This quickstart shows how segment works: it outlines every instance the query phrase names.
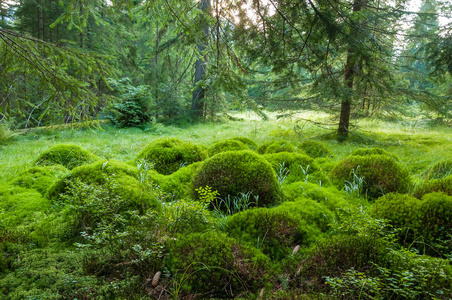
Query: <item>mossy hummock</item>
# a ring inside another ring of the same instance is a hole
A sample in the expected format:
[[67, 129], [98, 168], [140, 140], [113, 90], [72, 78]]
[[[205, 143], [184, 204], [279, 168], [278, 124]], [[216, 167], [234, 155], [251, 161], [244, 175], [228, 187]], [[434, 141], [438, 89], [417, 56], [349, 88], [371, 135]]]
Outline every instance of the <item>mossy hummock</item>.
[[138, 155], [135, 161], [140, 161], [145, 160], [154, 164], [154, 169], [161, 174], [168, 175], [176, 171], [180, 168], [187, 165], [204, 160], [208, 156], [206, 151], [201, 146], [175, 138], [165, 138], [156, 140], [147, 145]]
[[45, 195], [54, 183], [64, 176], [68, 171], [64, 166], [60, 165], [55, 165], [53, 166], [38, 166], [28, 169], [21, 173], [11, 181], [11, 185], [12, 184], [31, 189], [35, 189], [42, 194]]
[[260, 154], [267, 154], [283, 152], [297, 152], [302, 154], [306, 154], [303, 151], [299, 150], [297, 151], [296, 147], [291, 143], [287, 141], [283, 140], [282, 141], [278, 141], [266, 143], [258, 147], [256, 151]]
[[279, 200], [279, 191], [275, 173], [270, 164], [262, 157], [251, 151], [231, 151], [217, 154], [203, 162], [193, 180], [192, 190], [194, 195], [197, 196], [196, 189], [208, 186], [219, 193], [219, 197], [224, 198], [228, 196], [237, 196], [241, 193], [251, 192], [255, 196], [259, 196], [258, 203], [259, 206], [265, 206], [273, 204]]
[[47, 166], [58, 165], [62, 165], [68, 169], [72, 169], [85, 164], [89, 164], [100, 159], [91, 153], [87, 150], [75, 144], [59, 144], [49, 148], [41, 153], [36, 161], [35, 160], [36, 165]]
[[208, 153], [210, 157], [211, 157], [219, 153], [229, 151], [233, 151], [250, 150], [250, 148], [246, 145], [240, 141], [231, 139], [229, 140], [219, 141], [214, 143], [208, 150]]
[[325, 143], [313, 140], [306, 140], [300, 144], [299, 148], [303, 150], [306, 154], [313, 158], [326, 157], [333, 157], [332, 153], [328, 148]]

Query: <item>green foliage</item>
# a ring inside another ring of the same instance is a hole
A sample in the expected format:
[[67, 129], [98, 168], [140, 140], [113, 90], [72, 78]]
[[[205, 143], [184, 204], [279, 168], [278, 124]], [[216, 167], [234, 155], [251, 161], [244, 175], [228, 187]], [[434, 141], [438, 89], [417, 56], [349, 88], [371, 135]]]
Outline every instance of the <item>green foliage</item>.
[[397, 161], [399, 161], [399, 158], [395, 155], [390, 153], [383, 149], [379, 148], [361, 148], [354, 150], [351, 155], [354, 156], [359, 156], [378, 155], [384, 155], [389, 156], [393, 158]]
[[258, 144], [251, 139], [246, 137], [234, 137], [229, 140], [236, 140], [241, 142], [247, 146], [250, 148], [248, 149], [254, 150], [258, 148]]
[[313, 140], [307, 140], [301, 143], [299, 148], [303, 150], [306, 154], [313, 158], [324, 157], [333, 157], [332, 153], [328, 148], [325, 143]]
[[[270, 163], [279, 176], [282, 183], [287, 184], [298, 181], [312, 182], [321, 185], [329, 185], [330, 183], [328, 178], [311, 157], [298, 153], [280, 152], [278, 153], [266, 154], [262, 156]], [[284, 176], [283, 181], [280, 175]]]
[[222, 199], [228, 196], [236, 196], [242, 193], [251, 192], [255, 196], [259, 196], [258, 201], [259, 206], [265, 206], [270, 205], [278, 201], [279, 196], [279, 192], [275, 174], [270, 164], [264, 159], [258, 155], [250, 151], [239, 151], [235, 152], [226, 152], [220, 153], [208, 159], [202, 163], [200, 168], [193, 180], [193, 191], [201, 187], [208, 186], [217, 191]]
[[140, 86], [134, 87], [130, 79], [125, 77], [124, 79], [118, 80], [110, 79], [109, 83], [116, 89], [119, 94], [120, 101], [112, 104], [110, 111], [109, 118], [115, 125], [121, 128], [126, 127], [131, 127], [140, 125], [150, 121], [149, 108], [149, 86]]
[[452, 195], [452, 175], [450, 175], [446, 177], [441, 179], [434, 179], [427, 181], [420, 185], [416, 187], [413, 193], [413, 196], [419, 199], [421, 199], [423, 195], [430, 193], [437, 192], [443, 192], [448, 195]]
[[59, 144], [49, 148], [40, 153], [40, 154], [35, 162], [38, 165], [48, 166], [61, 164], [68, 169], [72, 169], [81, 165], [91, 163], [100, 159], [95, 156], [85, 149], [77, 145], [73, 144]]
[[330, 174], [334, 184], [340, 188], [344, 187], [347, 182], [353, 182], [354, 176], [363, 177], [362, 193], [366, 194], [371, 199], [375, 199], [382, 195], [392, 192], [406, 192], [410, 184], [410, 179], [408, 171], [391, 157], [384, 155], [368, 155], [364, 156], [351, 156], [338, 163], [333, 169]]
[[65, 174], [69, 171], [61, 165], [54, 165], [52, 166], [39, 166], [28, 169], [21, 173], [12, 180], [11, 184], [17, 185], [22, 187], [31, 189], [35, 189], [43, 195], [45, 195], [54, 183], [58, 180]]
[[3, 120], [0, 120], [0, 145], [5, 143], [9, 140], [14, 136], [14, 133], [10, 130], [9, 125], [8, 123]]
[[228, 217], [225, 229], [228, 234], [236, 239], [241, 243], [261, 249], [264, 254], [276, 259], [281, 259], [290, 253], [295, 245], [307, 245], [311, 241], [309, 238], [310, 233], [303, 219], [299, 218], [299, 215], [294, 215], [289, 211], [285, 209], [270, 208], [253, 208]]
[[390, 224], [395, 227], [402, 228], [413, 227], [414, 224], [419, 217], [419, 206], [421, 203], [421, 201], [409, 195], [403, 194], [393, 193], [389, 193], [382, 197], [378, 198], [372, 206], [371, 212], [373, 216], [383, 219], [388, 220]]
[[184, 167], [179, 169], [173, 173], [169, 175], [165, 176], [155, 172], [150, 176], [151, 181], [159, 185], [160, 189], [165, 193], [174, 198], [180, 199], [191, 196], [191, 188], [192, 180], [195, 175], [199, 169], [201, 162], [197, 162]]
[[279, 141], [266, 143], [258, 147], [256, 150], [259, 154], [267, 154], [283, 152], [297, 152], [303, 154], [305, 154], [301, 151], [296, 149], [294, 145], [288, 141], [282, 140], [283, 141]]
[[427, 180], [436, 179], [442, 179], [449, 176], [450, 175], [452, 175], [452, 160], [443, 160], [428, 168], [424, 175], [424, 176]]
[[212, 145], [208, 150], [208, 153], [210, 157], [222, 152], [230, 151], [251, 150], [248, 146], [243, 143], [239, 141], [230, 139], [231, 140], [226, 140], [217, 142]]
[[197, 145], [174, 138], [165, 138], [156, 140], [147, 145], [137, 156], [136, 161], [145, 160], [154, 164], [154, 169], [161, 174], [168, 175], [187, 165], [204, 160], [207, 156], [207, 154], [202, 147]]
[[129, 209], [136, 209], [143, 211], [150, 207], [157, 208], [158, 204], [152, 188], [148, 188], [138, 180], [139, 176], [138, 170], [131, 166], [115, 161], [100, 161], [95, 163], [74, 168], [71, 173], [55, 183], [50, 190], [47, 196], [54, 201], [64, 203], [67, 197], [61, 197], [66, 194], [71, 199], [77, 198], [81, 206], [85, 202], [84, 198], [90, 199], [90, 189], [97, 190], [97, 186], [102, 186], [110, 182], [110, 185], [107, 190], [102, 192], [109, 193], [114, 198], [121, 202], [120, 205], [124, 205]]
[[320, 186], [316, 184], [301, 182], [295, 182], [290, 184], [289, 184], [282, 187], [284, 201], [295, 201], [301, 197], [305, 197], [316, 201], [323, 204], [332, 212], [338, 214], [342, 211], [348, 208], [351, 205], [345, 200], [346, 196], [345, 193], [337, 190], [334, 186], [328, 187]]
[[169, 254], [164, 263], [168, 268], [179, 290], [191, 291], [193, 293], [201, 293], [206, 297], [231, 297], [247, 290], [256, 291], [263, 283], [265, 276], [263, 266], [269, 260], [259, 251], [244, 247], [221, 232], [210, 231], [210, 232], [190, 234], [179, 239], [168, 242], [168, 248]]
[[418, 207], [418, 219], [419, 224], [418, 231], [425, 237], [431, 240], [448, 240], [448, 255], [452, 250], [452, 197], [440, 192], [427, 194], [422, 197], [422, 201]]

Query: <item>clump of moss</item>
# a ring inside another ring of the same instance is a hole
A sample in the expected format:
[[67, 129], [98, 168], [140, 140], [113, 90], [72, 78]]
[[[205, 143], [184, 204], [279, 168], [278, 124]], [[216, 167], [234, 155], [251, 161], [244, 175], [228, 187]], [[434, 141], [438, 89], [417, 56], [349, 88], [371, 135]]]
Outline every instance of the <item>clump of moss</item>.
[[333, 157], [333, 155], [326, 145], [325, 143], [317, 141], [311, 140], [306, 140], [300, 144], [300, 148], [308, 155], [313, 158], [324, 157]]
[[176, 171], [183, 166], [189, 165], [193, 163], [201, 161], [207, 158], [207, 153], [201, 146], [174, 138], [165, 138], [156, 140], [147, 145], [138, 155], [136, 159], [137, 162], [144, 160], [155, 164], [154, 169], [161, 174], [168, 175]]
[[219, 153], [229, 151], [231, 151], [250, 150], [250, 148], [243, 143], [239, 141], [230, 139], [230, 140], [219, 141], [214, 143], [208, 150], [208, 152], [209, 156], [213, 156]]
[[283, 209], [255, 208], [240, 212], [229, 217], [226, 224], [226, 232], [240, 242], [252, 246], [257, 246], [262, 250], [264, 254], [268, 255], [272, 258], [281, 259], [290, 254], [295, 245], [308, 244], [308, 235], [309, 231], [303, 219], [295, 216], [288, 211]]
[[226, 152], [220, 153], [208, 159], [202, 163], [199, 170], [193, 180], [192, 191], [195, 196], [197, 188], [209, 186], [213, 190], [218, 192], [221, 198], [226, 198], [228, 195], [233, 196], [237, 196], [241, 193], [252, 192], [253, 195], [259, 196], [258, 203], [259, 206], [266, 206], [275, 203], [279, 197], [279, 191], [276, 176], [270, 164], [262, 157], [251, 151], [238, 151], [234, 152]]
[[229, 140], [236, 140], [241, 142], [246, 145], [252, 150], [254, 150], [258, 148], [258, 144], [251, 139], [246, 137], [234, 137]]
[[70, 192], [71, 186], [78, 182], [89, 185], [97, 185], [101, 186], [106, 184], [109, 180], [114, 182], [112, 190], [117, 196], [128, 201], [130, 208], [134, 207], [142, 211], [150, 207], [159, 207], [154, 195], [152, 195], [152, 191], [148, 191], [139, 180], [141, 174], [136, 168], [120, 162], [114, 161], [99, 161], [92, 164], [78, 167], [73, 169], [71, 173], [55, 183], [49, 191], [47, 196], [54, 201], [61, 201], [61, 195]]
[[407, 192], [410, 185], [410, 179], [408, 170], [399, 164], [391, 157], [384, 155], [367, 155], [365, 156], [350, 156], [342, 161], [334, 167], [330, 174], [334, 184], [339, 188], [343, 188], [347, 182], [353, 182], [358, 178], [363, 178], [362, 193], [365, 193], [371, 199], [375, 199], [385, 194], [392, 192], [398, 192], [402, 193]]
[[211, 232], [189, 234], [178, 239], [171, 241], [166, 245], [169, 253], [166, 259], [165, 264], [174, 276], [179, 280], [184, 280], [184, 284], [181, 288], [197, 293], [202, 293], [204, 297], [208, 298], [213, 297], [218, 298], [231, 297], [247, 290], [255, 292], [265, 283], [264, 265], [269, 262], [268, 258], [257, 250], [241, 246], [233, 239], [220, 232], [209, 231]]
[[262, 156], [270, 162], [273, 168], [276, 172], [281, 183], [288, 184], [298, 181], [313, 182], [319, 183], [322, 185], [329, 185], [330, 183], [328, 178], [311, 157], [298, 153], [280, 152], [278, 153], [266, 154]]
[[21, 173], [11, 181], [11, 184], [17, 185], [26, 188], [31, 189], [35, 189], [42, 194], [45, 195], [53, 184], [69, 171], [64, 166], [60, 165], [55, 165], [53, 166], [39, 166], [33, 167]]
[[450, 175], [452, 175], [452, 160], [445, 160], [439, 162], [428, 168], [426, 172], [424, 174], [424, 178], [429, 179], [427, 180], [434, 179], [442, 179], [449, 176]]
[[73, 144], [60, 144], [51, 147], [41, 153], [35, 162], [38, 165], [47, 166], [58, 165], [62, 165], [68, 169], [72, 169], [85, 164], [89, 164], [99, 159], [87, 150], [77, 145]]
[[433, 179], [426, 182], [422, 184], [417, 187], [416, 188], [413, 194], [413, 196], [419, 199], [421, 199], [423, 195], [430, 193], [437, 192], [442, 192], [448, 195], [452, 195], [452, 175], [451, 175], [441, 179]]
[[448, 251], [444, 252], [449, 255], [452, 248], [452, 196], [440, 192], [423, 195], [422, 201], [418, 207], [419, 217], [419, 224], [418, 226], [419, 230], [423, 236], [431, 240], [438, 241], [448, 241], [447, 245]]
[[195, 175], [200, 168], [201, 162], [199, 162], [187, 166], [182, 168], [171, 174], [166, 176], [158, 174], [151, 175], [152, 178], [156, 179], [155, 181], [163, 192], [171, 196], [172, 198], [181, 199], [185, 197], [189, 197], [191, 194], [191, 189], [192, 181]]
[[400, 228], [408, 227], [412, 227], [414, 220], [418, 219], [418, 207], [422, 201], [406, 194], [393, 193], [389, 193], [382, 197], [378, 198], [372, 206], [371, 211], [372, 215], [378, 218], [389, 220], [391, 225]]
[[360, 148], [353, 151], [351, 155], [354, 156], [359, 156], [378, 155], [384, 155], [389, 156], [393, 158], [397, 161], [399, 161], [399, 158], [395, 155], [386, 151], [386, 150], [379, 148], [375, 148]]
[[257, 152], [260, 154], [267, 154], [283, 152], [297, 152], [303, 154], [305, 153], [302, 151], [297, 151], [296, 147], [291, 143], [287, 141], [283, 140], [282, 141], [278, 141], [266, 143], [262, 145], [257, 148]]

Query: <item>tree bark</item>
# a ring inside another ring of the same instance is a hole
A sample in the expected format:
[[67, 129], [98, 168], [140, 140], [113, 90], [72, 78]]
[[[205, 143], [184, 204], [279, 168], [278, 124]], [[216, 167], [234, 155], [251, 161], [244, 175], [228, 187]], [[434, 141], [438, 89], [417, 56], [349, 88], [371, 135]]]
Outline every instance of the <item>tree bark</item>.
[[42, 40], [44, 40], [44, 30], [43, 9], [42, 0], [38, 0], [37, 4], [37, 8], [38, 26], [38, 38]]
[[[348, 138], [349, 128], [350, 122], [351, 106], [353, 99], [353, 94], [354, 80], [356, 73], [357, 61], [356, 54], [351, 44], [347, 52], [347, 56], [345, 68], [344, 73], [344, 81], [346, 86], [348, 90], [346, 95], [341, 103], [341, 110], [340, 115], [339, 126], [337, 132], [339, 140], [344, 140]], [[368, 0], [354, 0], [353, 5], [353, 12], [361, 11], [364, 5]]]
[[192, 115], [194, 119], [201, 119], [205, 117], [205, 89], [202, 87], [197, 87], [198, 83], [203, 79], [206, 73], [206, 66], [207, 58], [204, 54], [204, 52], [207, 47], [207, 41], [209, 33], [209, 27], [206, 20], [206, 16], [210, 10], [211, 7], [210, 0], [202, 0], [200, 5], [201, 11], [202, 9], [204, 15], [202, 21], [203, 34], [204, 34], [203, 38], [198, 43], [198, 52], [202, 55], [202, 59], [198, 59], [195, 64], [195, 72], [194, 85], [195, 89], [193, 93], [191, 109]]

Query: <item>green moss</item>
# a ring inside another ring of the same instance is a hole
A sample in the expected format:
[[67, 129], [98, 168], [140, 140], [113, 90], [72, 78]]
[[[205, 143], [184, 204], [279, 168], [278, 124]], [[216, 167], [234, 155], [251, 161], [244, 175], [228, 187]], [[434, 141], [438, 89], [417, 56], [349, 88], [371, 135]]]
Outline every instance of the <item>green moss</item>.
[[235, 240], [228, 237], [223, 233], [211, 231], [212, 232], [199, 233], [191, 234], [169, 242], [167, 246], [169, 254], [166, 259], [165, 264], [178, 281], [182, 283], [182, 289], [186, 291], [190, 290], [193, 293], [203, 293], [203, 298], [218, 297], [222, 298], [237, 295], [246, 290], [257, 291], [264, 283], [265, 277], [263, 266], [268, 262], [268, 258], [258, 251], [240, 245]]
[[278, 186], [275, 173], [270, 165], [265, 159], [251, 151], [238, 151], [234, 152], [224, 152], [216, 155], [203, 162], [193, 180], [192, 190], [194, 195], [196, 195], [195, 189], [208, 186], [217, 191], [222, 199], [228, 196], [237, 196], [241, 193], [251, 192], [255, 196], [259, 195], [259, 206], [265, 206], [270, 205], [278, 201], [279, 195]]
[[71, 173], [55, 183], [49, 191], [47, 196], [54, 201], [60, 201], [60, 194], [66, 194], [69, 190], [70, 183], [73, 184], [78, 181], [90, 185], [103, 185], [107, 183], [107, 180], [114, 180], [114, 192], [123, 199], [127, 199], [131, 206], [141, 210], [147, 207], [157, 207], [158, 205], [152, 191], [147, 190], [143, 184], [139, 181], [140, 175], [138, 169], [129, 165], [115, 161], [99, 161], [92, 164], [78, 167], [73, 169]]
[[442, 240], [448, 242], [446, 254], [450, 254], [452, 250], [452, 227], [452, 196], [440, 192], [427, 194], [422, 197], [422, 201], [418, 207], [419, 221], [419, 230], [423, 236], [434, 241]]
[[283, 196], [284, 201], [295, 201], [301, 197], [308, 198], [316, 201], [325, 205], [330, 211], [338, 213], [348, 208], [351, 205], [345, 200], [346, 196], [343, 191], [338, 191], [334, 186], [328, 187], [320, 186], [316, 184], [301, 182], [295, 182], [288, 185], [282, 186]]
[[0, 186], [0, 228], [3, 227], [17, 230], [19, 227], [23, 228], [32, 223], [41, 215], [45, 212], [50, 209], [51, 203], [48, 199], [44, 198], [38, 191], [17, 186], [11, 185], [6, 185], [4, 186]]
[[52, 185], [66, 173], [69, 171], [61, 165], [53, 165], [55, 166], [50, 166], [40, 167], [42, 166], [33, 167], [21, 173], [11, 181], [11, 184], [17, 185], [22, 187], [27, 188], [35, 189], [44, 195], [46, 194]]
[[215, 143], [209, 148], [208, 153], [210, 157], [222, 152], [231, 151], [250, 150], [250, 148], [243, 143], [239, 141], [235, 140], [225, 140], [223, 141], [219, 141]]
[[40, 154], [38, 158], [35, 162], [38, 165], [48, 166], [55, 165], [62, 165], [68, 169], [72, 169], [78, 166], [91, 163], [100, 159], [95, 156], [85, 149], [77, 145], [73, 144], [60, 144], [51, 147]]
[[324, 157], [333, 157], [333, 155], [326, 145], [325, 143], [317, 141], [311, 140], [306, 140], [300, 144], [300, 148], [308, 155], [313, 158]]
[[408, 170], [399, 164], [391, 157], [384, 155], [368, 155], [366, 156], [350, 156], [342, 161], [334, 167], [330, 174], [334, 184], [339, 188], [343, 188], [347, 182], [353, 182], [355, 176], [364, 178], [364, 182], [362, 188], [362, 192], [367, 194], [370, 199], [375, 199], [382, 195], [392, 192], [398, 192], [403, 193], [407, 191], [410, 185], [410, 179]]
[[174, 138], [165, 138], [156, 140], [147, 145], [137, 156], [136, 161], [145, 160], [155, 164], [154, 168], [158, 172], [165, 175], [168, 175], [176, 171], [183, 166], [191, 164], [203, 160], [208, 157], [206, 151], [200, 146]]
[[[189, 197], [192, 193], [191, 194], [192, 181], [195, 175], [200, 168], [201, 162], [195, 163], [182, 168], [171, 174], [166, 176], [160, 175], [161, 174], [151, 176], [155, 178], [155, 182], [160, 186], [161, 190], [167, 194], [172, 196], [172, 198], [180, 199], [185, 197]], [[157, 176], [160, 178], [157, 179]]]
[[389, 220], [392, 225], [396, 227], [402, 228], [409, 227], [413, 227], [413, 223], [418, 217], [419, 206], [421, 203], [421, 201], [411, 196], [404, 194], [390, 193], [386, 195], [377, 199], [371, 208], [371, 214], [377, 218]]
[[252, 246], [258, 247], [266, 254], [275, 259], [281, 259], [290, 254], [295, 245], [307, 245], [311, 240], [309, 234], [309, 229], [304, 220], [290, 213], [286, 209], [264, 208], [256, 208], [243, 211], [229, 217], [226, 224], [226, 232], [240, 242]]
[[416, 188], [413, 194], [413, 196], [419, 199], [421, 199], [423, 195], [430, 193], [437, 192], [443, 192], [448, 195], [452, 195], [452, 175], [449, 176], [441, 179], [433, 179], [426, 182], [422, 184]]
[[256, 142], [249, 138], [245, 137], [234, 137], [229, 140], [236, 140], [241, 142], [246, 145], [252, 150], [254, 150], [258, 148], [258, 144]]
[[428, 168], [424, 175], [425, 179], [442, 179], [449, 176], [450, 175], [452, 175], [452, 160], [445, 160], [439, 162]]
[[393, 158], [397, 161], [399, 161], [399, 158], [395, 155], [384, 150], [385, 149], [377, 148], [359, 148], [352, 152], [351, 156], [359, 156], [378, 155], [384, 155], [389, 156]]
[[266, 154], [262, 156], [270, 162], [273, 168], [281, 179], [283, 179], [284, 175], [287, 175], [283, 181], [284, 184], [289, 184], [298, 181], [306, 181], [318, 183], [325, 185], [331, 184], [328, 178], [311, 157], [298, 153], [280, 152], [278, 153]]
[[267, 154], [283, 152], [297, 152], [303, 154], [305, 153], [302, 151], [297, 151], [297, 150], [293, 144], [287, 141], [283, 140], [282, 141], [270, 142], [260, 146], [256, 149], [259, 154]]

